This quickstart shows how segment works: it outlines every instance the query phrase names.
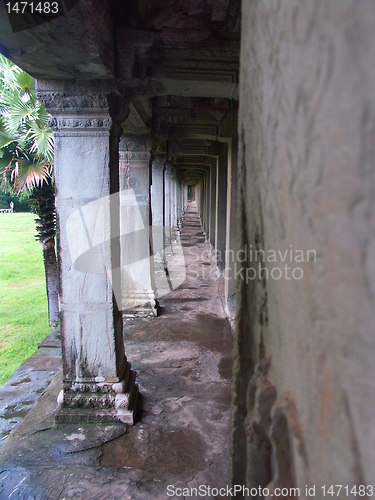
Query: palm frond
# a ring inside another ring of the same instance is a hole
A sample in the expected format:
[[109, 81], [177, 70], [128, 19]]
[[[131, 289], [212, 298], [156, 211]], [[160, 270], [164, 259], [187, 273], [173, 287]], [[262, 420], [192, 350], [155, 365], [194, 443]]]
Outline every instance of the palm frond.
[[34, 102], [36, 98], [35, 83], [35, 79], [30, 75], [14, 64], [3, 56], [0, 56], [0, 79], [3, 87], [7, 89], [7, 91], [11, 91], [15, 92], [21, 96], [25, 94], [32, 98]]
[[32, 77], [0, 55], [0, 184], [17, 193], [24, 193], [31, 192], [48, 180], [53, 183], [53, 159], [54, 143], [52, 131], [48, 126], [49, 115], [36, 99], [35, 81]]
[[27, 161], [26, 159], [21, 159], [16, 162], [16, 165], [13, 171], [11, 180], [14, 185], [17, 192], [20, 193], [24, 191], [31, 191], [36, 187], [40, 186], [50, 178], [49, 165], [44, 163]]
[[0, 54], [0, 69], [1, 67], [0, 75], [0, 79], [2, 86], [4, 86], [9, 87], [12, 82], [13, 85], [14, 79], [14, 64], [3, 56], [4, 55]]
[[5, 68], [10, 68], [15, 65], [14, 64], [4, 56], [0, 53], [0, 65]]
[[0, 158], [0, 187], [2, 191], [14, 192], [14, 186], [11, 181], [12, 173], [14, 169], [15, 165], [14, 158], [12, 154], [6, 150], [2, 150], [2, 154]]
[[18, 101], [13, 103], [10, 110], [6, 110], [8, 111], [3, 115], [4, 122], [4, 126], [7, 132], [12, 133], [18, 129], [23, 123], [25, 119], [33, 114], [32, 110], [28, 103], [20, 99]]
[[53, 135], [51, 129], [45, 128], [41, 129], [36, 122], [31, 122], [29, 125], [28, 136], [32, 141], [32, 145], [30, 151], [44, 158], [51, 163], [53, 160], [54, 142]]
[[41, 129], [47, 128], [48, 126], [50, 116], [49, 114], [43, 107], [39, 102], [36, 108], [36, 122]]
[[0, 129], [0, 151], [1, 153], [2, 149], [14, 142], [16, 141], [16, 138], [14, 136], [8, 135], [2, 131]]
[[0, 97], [0, 105], [4, 114], [6, 111], [19, 101], [20, 97], [17, 91], [13, 89], [3, 89], [1, 94]]
[[20, 70], [22, 71], [17, 71], [15, 74], [15, 81], [20, 88], [22, 89], [23, 93], [30, 95], [28, 96], [36, 97], [35, 90], [35, 79], [30, 75], [24, 71]]
[[9, 152], [6, 150], [2, 150], [0, 154], [0, 175], [6, 175], [7, 171], [10, 167], [13, 159], [13, 155]]

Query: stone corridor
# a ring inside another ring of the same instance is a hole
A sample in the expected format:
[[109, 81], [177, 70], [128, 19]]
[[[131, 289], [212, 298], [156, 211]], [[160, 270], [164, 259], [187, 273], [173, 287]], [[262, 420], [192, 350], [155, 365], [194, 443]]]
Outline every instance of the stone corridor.
[[[90, 423], [54, 425], [52, 416], [60, 383], [60, 375], [7, 441], [1, 453], [0, 498], [7, 498], [13, 492], [12, 498], [58, 499], [69, 498], [131, 499], [167, 498], [167, 485], [195, 487], [201, 484], [224, 488], [228, 482], [232, 334], [217, 292], [216, 270], [210, 259], [210, 253], [204, 239], [195, 203], [190, 203], [184, 217], [181, 236], [186, 265], [186, 279], [181, 286], [160, 300], [160, 313], [159, 317], [131, 318], [125, 319], [125, 340], [128, 358], [136, 371], [141, 397], [141, 417], [136, 425], [129, 427], [125, 435], [123, 426], [112, 427], [110, 436], [106, 436], [106, 426]], [[102, 446], [97, 443], [104, 437], [111, 440]]]
[[[271, 497], [277, 488], [300, 488], [299, 500], [311, 499], [305, 488], [345, 484], [349, 488], [375, 484], [375, 140], [375, 2], [371, 0], [281, 0], [64, 0], [58, 16], [20, 16], [0, 2], [0, 53], [36, 78], [36, 97], [50, 115], [47, 129], [53, 131], [62, 357], [63, 371], [6, 441], [2, 451], [1, 497], [40, 498], [166, 498], [167, 483], [229, 485], [264, 488], [257, 500]], [[18, 383], [29, 378], [27, 366], [23, 376], [10, 382], [6, 405], [19, 415], [34, 402]], [[183, 215], [182, 241], [188, 274], [184, 281], [173, 282], [173, 267], [178, 268], [179, 243], [176, 239]], [[143, 404], [141, 419], [131, 428], [121, 424], [134, 422], [138, 401]], [[47, 367], [40, 354], [28, 365]], [[11, 425], [0, 421], [2, 436], [7, 437]], [[24, 395], [17, 406], [15, 387]], [[42, 389], [38, 375], [34, 374], [35, 388]], [[61, 404], [55, 415], [57, 393]]]

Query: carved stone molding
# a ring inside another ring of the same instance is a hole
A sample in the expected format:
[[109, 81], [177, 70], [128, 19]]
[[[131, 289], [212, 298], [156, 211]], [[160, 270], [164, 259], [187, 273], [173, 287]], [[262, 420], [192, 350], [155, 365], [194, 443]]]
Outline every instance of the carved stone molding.
[[38, 99], [47, 110], [52, 114], [69, 113], [75, 114], [77, 111], [90, 113], [91, 111], [97, 112], [102, 110], [105, 111], [108, 109], [108, 103], [107, 96], [104, 94], [79, 95], [78, 91], [82, 89], [77, 89], [77, 94], [72, 95], [68, 95], [64, 92], [46, 91], [38, 91], [37, 94]]
[[81, 135], [85, 133], [93, 133], [96, 135], [101, 135], [101, 133], [108, 133], [112, 125], [112, 120], [108, 115], [98, 116], [87, 115], [85, 116], [75, 116], [74, 118], [69, 116], [51, 117], [49, 121], [49, 125], [52, 130], [60, 135]]
[[139, 163], [137, 162], [142, 163], [149, 162], [151, 157], [151, 152], [149, 151], [123, 151], [123, 150], [119, 152], [120, 160], [121, 163], [132, 163], [130, 162]]
[[151, 142], [149, 136], [139, 136], [121, 137], [119, 148], [120, 161], [123, 163], [149, 163], [151, 158]]
[[125, 104], [115, 92], [111, 85], [106, 82], [90, 81], [86, 82], [64, 81], [37, 81], [37, 95], [40, 102], [52, 116], [48, 124], [57, 135], [81, 135], [85, 134], [102, 135], [110, 130], [114, 121], [121, 123], [127, 113]]
[[127, 370], [125, 378], [120, 382], [112, 384], [101, 384], [100, 388], [95, 383], [77, 384], [71, 385], [64, 382], [64, 390], [60, 392], [58, 399], [59, 408], [55, 416], [55, 421], [64, 423], [79, 422], [83, 420], [88, 420], [98, 422], [120, 422], [132, 425], [135, 421], [137, 413], [137, 405], [139, 393], [138, 386], [135, 382], [136, 374], [131, 368], [130, 363], [127, 363]]
[[152, 167], [157, 169], [160, 168], [160, 169], [164, 168], [164, 166], [167, 160], [167, 155], [164, 153], [156, 153], [153, 155], [152, 162]]
[[150, 316], [158, 316], [159, 305], [155, 295], [155, 290], [150, 290], [146, 291], [142, 290], [143, 291], [126, 291], [123, 295], [123, 303], [125, 304], [125, 308], [123, 312], [124, 317], [134, 317], [135, 314], [137, 317]]
[[119, 147], [120, 151], [151, 151], [151, 140], [150, 136], [146, 135], [130, 135], [121, 137], [120, 143]]
[[167, 162], [165, 166], [165, 170], [167, 175], [171, 176], [173, 173], [175, 169], [175, 167], [169, 162]]

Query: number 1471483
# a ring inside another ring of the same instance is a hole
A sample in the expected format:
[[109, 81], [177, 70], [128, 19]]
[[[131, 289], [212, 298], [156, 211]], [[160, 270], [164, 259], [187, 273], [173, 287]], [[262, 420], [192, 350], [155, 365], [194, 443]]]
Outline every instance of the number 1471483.
[[45, 1], [30, 1], [26, 2], [20, 1], [16, 1], [14, 2], [9, 2], [5, 4], [8, 14], [48, 14], [59, 14], [59, 4], [57, 1], [53, 2]]

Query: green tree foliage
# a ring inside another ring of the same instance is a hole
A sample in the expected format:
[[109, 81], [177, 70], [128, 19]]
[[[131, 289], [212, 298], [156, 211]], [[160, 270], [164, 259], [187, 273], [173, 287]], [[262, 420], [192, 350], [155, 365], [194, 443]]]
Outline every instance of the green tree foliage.
[[31, 208], [30, 203], [27, 197], [15, 195], [16, 194], [11, 194], [7, 192], [0, 192], [0, 209], [5, 209], [9, 208], [11, 200], [14, 204], [14, 212], [30, 212]]
[[33, 211], [37, 214], [37, 238], [42, 245], [45, 270], [50, 324], [55, 324], [58, 319], [58, 277], [55, 244], [56, 227], [53, 170], [54, 144], [52, 130], [48, 127], [49, 115], [37, 99], [34, 79], [0, 54], [0, 188], [6, 193], [27, 198]]
[[2, 56], [0, 54], [0, 160], [1, 188], [11, 193], [31, 193], [33, 189], [47, 181], [52, 184], [53, 160], [54, 145], [52, 132], [48, 125], [49, 115], [37, 100], [35, 88], [35, 81], [32, 77]]

